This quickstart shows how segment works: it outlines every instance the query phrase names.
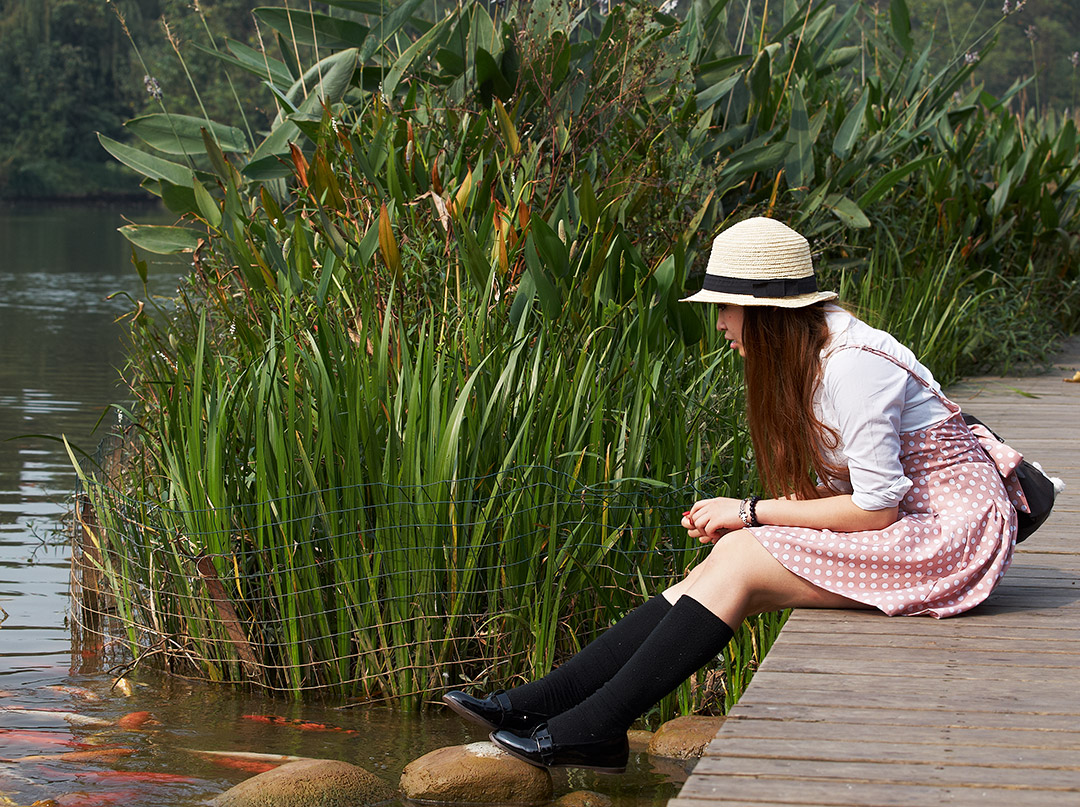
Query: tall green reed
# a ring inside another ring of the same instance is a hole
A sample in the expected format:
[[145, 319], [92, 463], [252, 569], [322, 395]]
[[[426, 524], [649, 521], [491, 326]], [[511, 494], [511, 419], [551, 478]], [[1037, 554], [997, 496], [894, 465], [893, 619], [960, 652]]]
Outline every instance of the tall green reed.
[[[301, 332], [295, 307], [269, 315], [268, 342], [250, 346], [254, 362], [221, 362], [208, 347], [206, 319], [200, 315], [191, 374], [159, 367], [168, 402], [159, 477], [144, 477], [143, 499], [169, 503], [143, 515], [152, 530], [126, 530], [111, 517], [107, 489], [93, 489], [116, 557], [159, 555], [161, 540], [187, 549], [167, 555], [173, 574], [199, 580], [191, 565], [200, 554], [213, 559], [218, 577], [229, 581], [253, 642], [269, 652], [254, 683], [289, 691], [324, 688], [407, 700], [442, 686], [444, 672], [455, 680], [535, 673], [584, 640], [594, 623], [609, 621], [647, 592], [678, 575], [691, 559], [671, 533], [701, 471], [723, 468], [739, 445], [737, 434], [718, 447], [704, 470], [686, 467], [721, 422], [734, 432], [736, 396], [725, 384], [725, 361], [689, 355], [675, 342], [654, 356], [612, 328], [598, 331], [583, 346], [541, 333], [498, 342], [475, 366], [466, 366], [429, 323], [398, 353], [404, 334], [392, 325], [393, 308], [353, 330], [330, 311], [317, 313]], [[237, 675], [242, 657], [207, 603], [190, 592], [173, 603], [168, 592], [149, 589], [143, 615], [125, 614], [134, 625], [151, 623], [145, 612], [178, 616], [190, 608], [196, 624], [184, 653], [207, 660], [209, 678]], [[679, 476], [657, 479], [657, 447], [685, 469]], [[143, 650], [168, 636], [151, 633], [138, 644]], [[689, 397], [714, 403], [709, 409], [686, 405]], [[680, 379], [661, 377], [670, 366], [681, 367]], [[729, 473], [718, 489], [741, 483]]]

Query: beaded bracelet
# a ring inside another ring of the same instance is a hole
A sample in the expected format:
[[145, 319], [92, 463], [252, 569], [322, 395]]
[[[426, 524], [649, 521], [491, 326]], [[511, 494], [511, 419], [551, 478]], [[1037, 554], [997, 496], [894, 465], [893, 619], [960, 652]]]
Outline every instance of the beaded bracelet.
[[758, 520], [756, 514], [756, 506], [762, 497], [754, 495], [741, 500], [739, 511], [739, 516], [745, 528], [762, 526]]
[[758, 519], [756, 513], [756, 506], [762, 497], [757, 495], [752, 495], [749, 500], [749, 506], [750, 526], [755, 527], [761, 527], [762, 525]]

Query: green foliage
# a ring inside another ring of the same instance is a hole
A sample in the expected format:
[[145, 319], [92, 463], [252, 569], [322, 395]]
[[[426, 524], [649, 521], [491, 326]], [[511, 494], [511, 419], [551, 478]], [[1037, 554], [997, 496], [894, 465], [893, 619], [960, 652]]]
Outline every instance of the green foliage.
[[[134, 653], [156, 649], [189, 672], [298, 693], [313, 688], [416, 700], [451, 678], [506, 680], [541, 671], [683, 570], [694, 554], [678, 550], [677, 512], [700, 486], [713, 492], [747, 490], [752, 458], [738, 419], [738, 372], [700, 311], [677, 301], [696, 285], [711, 237], [728, 222], [756, 212], [787, 219], [812, 239], [826, 286], [838, 287], [874, 323], [898, 332], [945, 381], [973, 367], [1006, 365], [1044, 349], [1056, 329], [1076, 323], [1078, 143], [1071, 121], [1010, 115], [998, 98], [969, 87], [973, 65], [934, 67], [902, 0], [894, 0], [887, 25], [858, 5], [785, 4], [772, 19], [722, 0], [697, 0], [677, 19], [642, 1], [599, 8], [554, 0], [497, 7], [466, 1], [426, 19], [428, 5], [331, 3], [344, 21], [259, 12], [286, 42], [277, 59], [234, 45], [216, 59], [267, 83], [277, 111], [268, 131], [256, 138], [169, 111], [134, 125], [151, 151], [102, 137], [101, 143], [185, 221], [184, 230], [127, 228], [130, 239], [192, 253], [195, 268], [175, 313], [140, 306], [132, 319], [131, 383], [141, 449], [121, 496], [93, 487], [122, 620]], [[682, 708], [732, 702], [779, 627], [776, 615], [757, 620], [726, 653], [725, 674], [676, 697]], [[228, 589], [245, 635], [238, 638], [199, 584], [208, 558]], [[330, 36], [337, 51], [301, 47]]]

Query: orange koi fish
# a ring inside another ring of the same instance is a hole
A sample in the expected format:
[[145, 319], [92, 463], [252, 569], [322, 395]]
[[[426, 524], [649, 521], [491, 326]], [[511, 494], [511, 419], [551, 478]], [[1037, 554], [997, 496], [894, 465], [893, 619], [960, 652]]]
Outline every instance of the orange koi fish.
[[337, 726], [331, 726], [326, 724], [306, 721], [298, 719], [269, 715], [242, 715], [243, 719], [275, 725], [286, 725], [304, 730], [313, 731], [340, 732], [348, 734], [356, 734], [357, 730], [347, 729]]

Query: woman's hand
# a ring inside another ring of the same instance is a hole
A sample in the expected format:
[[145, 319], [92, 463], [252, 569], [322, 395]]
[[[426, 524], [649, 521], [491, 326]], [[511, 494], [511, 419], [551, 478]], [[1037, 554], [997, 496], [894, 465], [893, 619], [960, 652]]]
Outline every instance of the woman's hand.
[[739, 514], [741, 500], [727, 497], [717, 497], [696, 502], [683, 517], [682, 525], [688, 532], [689, 537], [696, 538], [702, 543], [714, 543], [728, 533], [744, 526]]

